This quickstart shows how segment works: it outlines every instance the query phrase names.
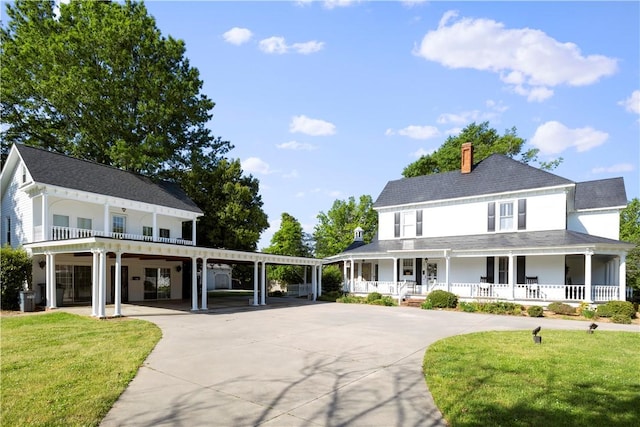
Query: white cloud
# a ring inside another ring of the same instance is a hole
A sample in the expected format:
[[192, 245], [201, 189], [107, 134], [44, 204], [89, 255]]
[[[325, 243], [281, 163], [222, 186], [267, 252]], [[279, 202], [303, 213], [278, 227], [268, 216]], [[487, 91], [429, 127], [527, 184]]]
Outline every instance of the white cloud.
[[480, 112], [477, 110], [469, 111], [457, 113], [444, 113], [440, 115], [437, 119], [437, 123], [442, 124], [447, 124], [451, 123], [456, 124], [468, 124], [474, 121], [477, 121], [480, 116]]
[[317, 149], [317, 148], [318, 147], [308, 143], [302, 143], [295, 141], [290, 141], [288, 142], [276, 145], [276, 147], [280, 149], [297, 150], [302, 150], [311, 151]]
[[296, 199], [297, 198], [303, 198], [305, 195], [306, 194], [302, 191], [301, 191], [295, 194]]
[[332, 9], [340, 7], [347, 7], [359, 2], [361, 0], [326, 0], [323, 2], [323, 6], [327, 9]]
[[440, 135], [439, 131], [436, 127], [432, 126], [425, 126], [411, 125], [397, 131], [398, 135], [406, 136], [413, 139], [418, 139], [422, 140], [436, 137]]
[[526, 96], [529, 101], [543, 101], [553, 95], [552, 87], [561, 85], [578, 86], [590, 85], [607, 76], [614, 74], [617, 70], [617, 60], [603, 55], [583, 55], [579, 47], [573, 43], [557, 41], [542, 31], [528, 28], [508, 29], [502, 23], [487, 19], [457, 18], [457, 12], [449, 11], [444, 14], [437, 29], [427, 33], [420, 44], [414, 50], [414, 54], [454, 69], [461, 68], [468, 68], [496, 73], [515, 93]]
[[268, 164], [259, 158], [255, 157], [249, 157], [241, 162], [242, 169], [246, 172], [253, 174], [259, 174], [266, 175], [272, 173]]
[[634, 165], [627, 163], [616, 164], [608, 167], [602, 167], [594, 168], [590, 171], [595, 174], [606, 173], [617, 173], [630, 172], [634, 170]]
[[637, 114], [640, 114], [640, 90], [635, 90], [630, 96], [630, 97], [624, 100], [619, 102], [618, 104], [624, 107], [626, 111]]
[[300, 54], [309, 54], [317, 52], [323, 49], [324, 45], [324, 42], [311, 41], [303, 43], [294, 43], [290, 48]]
[[426, 3], [427, 0], [400, 0], [401, 4], [404, 6], [409, 8]]
[[294, 116], [289, 126], [289, 130], [292, 134], [297, 132], [313, 136], [323, 136], [336, 134], [335, 125], [329, 122], [322, 120], [309, 118], [304, 115]]
[[312, 41], [301, 43], [295, 43], [291, 45], [287, 44], [284, 37], [274, 36], [269, 38], [261, 40], [259, 43], [259, 48], [264, 52], [270, 54], [284, 54], [290, 51], [301, 54], [309, 54], [317, 52], [324, 48], [324, 42]]
[[298, 171], [294, 169], [290, 172], [282, 175], [283, 178], [288, 179], [293, 179], [298, 177], [299, 176]]
[[259, 43], [259, 47], [263, 52], [271, 54], [283, 54], [287, 52], [288, 48], [283, 37], [278, 37], [274, 36], [269, 38], [261, 40]]
[[425, 155], [431, 154], [436, 150], [426, 150], [423, 148], [419, 148], [418, 150], [412, 153], [411, 154], [412, 157], [419, 158]]
[[556, 121], [549, 121], [539, 126], [530, 141], [533, 146], [539, 149], [541, 154], [558, 154], [570, 148], [574, 148], [579, 152], [584, 152], [601, 145], [608, 139], [609, 135], [605, 132], [599, 131], [589, 127], [570, 129], [561, 123]]
[[222, 34], [225, 41], [231, 44], [238, 45], [244, 44], [250, 40], [253, 34], [249, 29], [237, 27], [235, 27]]

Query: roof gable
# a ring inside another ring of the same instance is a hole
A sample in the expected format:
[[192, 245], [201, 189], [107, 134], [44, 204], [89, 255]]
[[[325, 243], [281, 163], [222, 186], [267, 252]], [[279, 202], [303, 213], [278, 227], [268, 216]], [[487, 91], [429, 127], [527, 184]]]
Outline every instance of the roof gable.
[[575, 192], [575, 210], [588, 209], [593, 209], [615, 207], [626, 206], [628, 202], [625, 189], [624, 182], [622, 177], [614, 178], [576, 183]]
[[470, 173], [464, 174], [459, 171], [448, 172], [402, 179], [388, 182], [374, 204], [374, 208], [468, 197], [531, 189], [572, 185], [572, 181], [512, 159], [502, 154], [493, 154], [476, 164]]
[[75, 158], [42, 149], [15, 143], [14, 148], [18, 151], [26, 166], [34, 182], [130, 200], [199, 213], [203, 213], [177, 184], [164, 181], [155, 182], [147, 177], [101, 164]]

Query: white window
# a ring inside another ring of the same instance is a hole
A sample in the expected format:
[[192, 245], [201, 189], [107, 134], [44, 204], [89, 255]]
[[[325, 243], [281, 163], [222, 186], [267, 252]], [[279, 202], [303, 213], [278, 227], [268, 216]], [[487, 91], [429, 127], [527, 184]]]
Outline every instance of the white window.
[[53, 226], [60, 227], [64, 227], [68, 228], [69, 226], [69, 216], [62, 215], [58, 215], [54, 214], [53, 217]]
[[410, 258], [411, 259], [403, 259], [402, 266], [402, 275], [405, 276], [413, 276], [414, 272], [414, 259]]
[[77, 228], [80, 229], [91, 230], [92, 228], [92, 219], [88, 218], [84, 218], [78, 217], [77, 220]]
[[115, 233], [126, 233], [126, 218], [125, 216], [117, 215], [113, 215], [112, 220], [112, 232]]
[[408, 212], [403, 212], [402, 232], [402, 237], [416, 237], [416, 215], [415, 211], [410, 211]]
[[512, 201], [507, 203], [500, 203], [500, 216], [499, 218], [500, 230], [513, 230], [513, 223], [514, 225], [513, 216], [513, 205]]

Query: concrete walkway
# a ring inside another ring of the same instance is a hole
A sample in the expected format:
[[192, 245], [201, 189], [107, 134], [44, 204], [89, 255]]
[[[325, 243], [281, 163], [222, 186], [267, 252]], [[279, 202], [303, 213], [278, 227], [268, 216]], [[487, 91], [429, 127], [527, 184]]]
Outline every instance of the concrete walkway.
[[[542, 337], [546, 329], [587, 329], [587, 322], [421, 310], [414, 308], [301, 302], [291, 304], [272, 304], [265, 307], [223, 307], [200, 313], [127, 304], [123, 309], [125, 315], [152, 321], [162, 329], [163, 337], [129, 386], [102, 422], [101, 426], [446, 426], [424, 382], [421, 366], [426, 347], [441, 338], [478, 331], [523, 329], [522, 345], [533, 345], [530, 330], [540, 325]], [[598, 330], [627, 330], [640, 332], [638, 325], [621, 325], [601, 323]]]

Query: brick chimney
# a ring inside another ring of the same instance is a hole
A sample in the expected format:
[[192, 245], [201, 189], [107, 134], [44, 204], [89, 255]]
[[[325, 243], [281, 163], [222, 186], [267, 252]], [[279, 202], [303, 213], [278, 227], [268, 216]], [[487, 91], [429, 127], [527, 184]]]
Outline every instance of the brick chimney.
[[466, 174], [472, 172], [473, 160], [473, 148], [472, 143], [468, 142], [462, 144], [461, 149], [461, 173]]

